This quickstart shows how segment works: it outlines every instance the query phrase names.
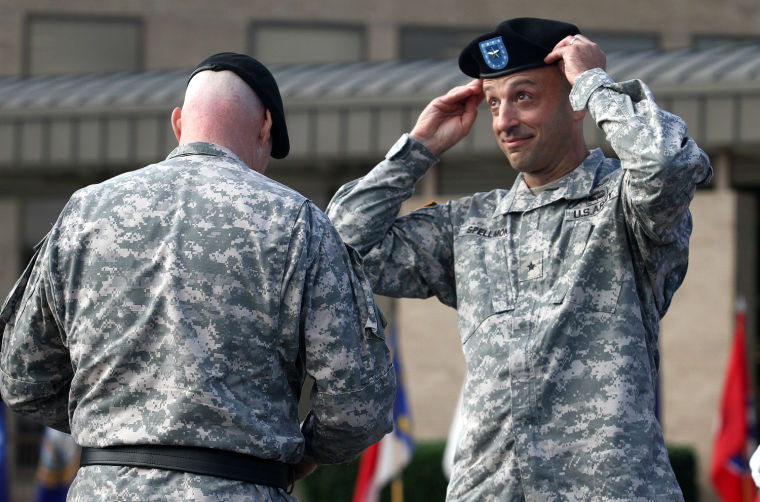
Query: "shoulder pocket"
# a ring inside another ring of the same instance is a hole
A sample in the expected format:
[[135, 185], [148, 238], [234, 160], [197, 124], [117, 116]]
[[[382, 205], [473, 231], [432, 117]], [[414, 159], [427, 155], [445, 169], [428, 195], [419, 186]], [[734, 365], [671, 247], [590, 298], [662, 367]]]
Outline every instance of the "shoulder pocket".
[[384, 340], [384, 329], [387, 322], [379, 309], [376, 305], [371, 287], [363, 269], [363, 260], [357, 251], [348, 244], [344, 244], [354, 273], [351, 277], [352, 286], [356, 296], [357, 306], [359, 309], [362, 321], [365, 327], [365, 335], [374, 336]]

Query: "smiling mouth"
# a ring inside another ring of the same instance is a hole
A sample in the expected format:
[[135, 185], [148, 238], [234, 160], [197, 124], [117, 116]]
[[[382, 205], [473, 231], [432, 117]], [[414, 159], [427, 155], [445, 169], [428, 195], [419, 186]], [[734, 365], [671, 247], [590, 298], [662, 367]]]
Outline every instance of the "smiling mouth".
[[503, 141], [507, 148], [511, 148], [518, 147], [530, 140], [533, 136], [526, 136], [522, 137], [506, 137]]

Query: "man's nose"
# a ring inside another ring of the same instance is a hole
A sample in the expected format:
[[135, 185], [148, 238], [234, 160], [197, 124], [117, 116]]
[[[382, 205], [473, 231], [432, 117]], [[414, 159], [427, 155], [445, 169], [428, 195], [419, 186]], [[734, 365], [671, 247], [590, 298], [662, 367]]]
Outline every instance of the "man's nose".
[[498, 112], [493, 119], [494, 130], [498, 132], [507, 130], [519, 124], [519, 120], [514, 108], [507, 102], [502, 102], [499, 107]]

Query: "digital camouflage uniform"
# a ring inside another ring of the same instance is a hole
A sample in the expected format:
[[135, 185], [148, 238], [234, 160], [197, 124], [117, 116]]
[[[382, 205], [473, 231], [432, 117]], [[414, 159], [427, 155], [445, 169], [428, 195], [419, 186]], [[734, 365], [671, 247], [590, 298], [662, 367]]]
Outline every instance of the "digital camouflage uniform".
[[[345, 246], [323, 213], [301, 195], [248, 168], [228, 149], [207, 143], [193, 143], [176, 148], [165, 161], [80, 190], [73, 195], [38, 251], [36, 263], [22, 278], [2, 313], [8, 321], [2, 343], [0, 381], [4, 401], [19, 413], [71, 434], [79, 445], [95, 447], [138, 444], [206, 446], [294, 464], [304, 458], [320, 464], [349, 461], [391, 429], [395, 379], [372, 294], [356, 253]], [[283, 490], [212, 477], [161, 470], [99, 465], [81, 468], [69, 492], [69, 500], [295, 500]], [[307, 373], [315, 379], [311, 414], [299, 428], [297, 401]]]
[[600, 69], [587, 71], [576, 80], [570, 98], [575, 111], [587, 107], [621, 160], [614, 160], [596, 150], [553, 188], [534, 197], [519, 174], [511, 190], [497, 190], [422, 209], [397, 219], [400, 204], [412, 195], [414, 185], [437, 160], [426, 148], [406, 135], [390, 150], [385, 160], [363, 178], [342, 186], [326, 211], [344, 239], [364, 256], [366, 272], [377, 294], [400, 297], [438, 297], [444, 304], [457, 308], [460, 334], [467, 367], [464, 389], [464, 424], [448, 491], [449, 501], [675, 501], [683, 499], [670, 465], [655, 411], [659, 322], [686, 273], [691, 219], [688, 208], [697, 184], [711, 177], [709, 159], [686, 134], [684, 121], [658, 108], [642, 81], [615, 83]]

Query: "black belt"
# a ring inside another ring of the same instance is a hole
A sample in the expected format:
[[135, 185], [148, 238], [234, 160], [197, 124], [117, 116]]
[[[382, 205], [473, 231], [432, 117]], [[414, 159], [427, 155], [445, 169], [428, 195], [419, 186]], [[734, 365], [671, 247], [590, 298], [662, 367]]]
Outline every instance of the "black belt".
[[80, 465], [113, 465], [164, 469], [219, 477], [261, 485], [265, 485], [292, 491], [294, 480], [294, 470], [292, 465], [277, 461], [261, 459], [240, 453], [200, 447], [152, 445], [133, 445], [129, 446], [113, 446], [102, 448], [82, 447]]

